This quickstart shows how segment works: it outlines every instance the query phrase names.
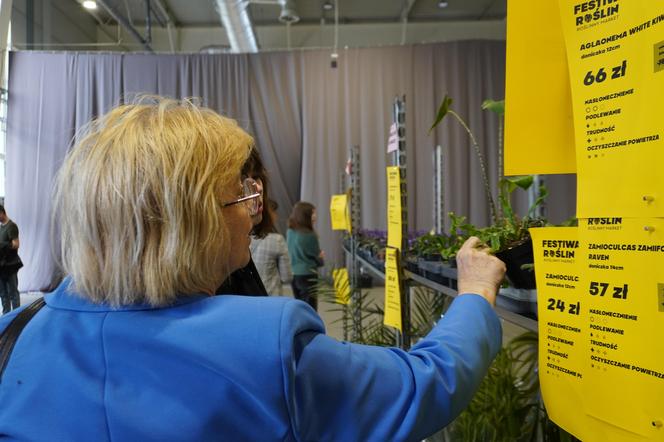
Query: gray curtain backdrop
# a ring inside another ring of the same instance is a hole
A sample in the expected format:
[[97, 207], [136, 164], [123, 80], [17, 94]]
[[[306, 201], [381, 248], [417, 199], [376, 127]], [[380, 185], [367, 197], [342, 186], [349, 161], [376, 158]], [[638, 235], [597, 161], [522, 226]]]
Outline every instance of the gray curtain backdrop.
[[[497, 182], [498, 118], [479, 108], [485, 98], [502, 99], [504, 94], [505, 42], [470, 41], [425, 45], [345, 50], [340, 53], [337, 69], [330, 68], [330, 51], [226, 55], [168, 55], [18, 52], [10, 53], [6, 205], [9, 216], [17, 222], [21, 233], [20, 254], [26, 266], [19, 273], [20, 290], [42, 290], [50, 285], [56, 266], [51, 252], [50, 215], [53, 179], [76, 132], [92, 118], [138, 94], [155, 94], [178, 98], [199, 97], [201, 103], [235, 119], [254, 136], [271, 176], [271, 195], [279, 204], [280, 226], [282, 231], [293, 204], [299, 200], [310, 201], [320, 209], [317, 229], [329, 263], [341, 264], [340, 233], [331, 231], [328, 206], [331, 194], [338, 193], [350, 145], [360, 145], [361, 153], [363, 227], [386, 229], [385, 166], [389, 165], [386, 149], [393, 97], [405, 95], [407, 119], [409, 222], [411, 229], [428, 230], [433, 226], [433, 148], [437, 143], [445, 147], [445, 208], [466, 215], [476, 224], [485, 225], [489, 220], [478, 164], [464, 130], [452, 121], [446, 121], [429, 136], [428, 131], [440, 101], [447, 94], [454, 99], [453, 108], [464, 117], [477, 137], [489, 165], [491, 183]], [[575, 183], [571, 175], [547, 178], [552, 194], [548, 214], [556, 221], [574, 214]], [[524, 208], [524, 196], [517, 198], [516, 206]]]

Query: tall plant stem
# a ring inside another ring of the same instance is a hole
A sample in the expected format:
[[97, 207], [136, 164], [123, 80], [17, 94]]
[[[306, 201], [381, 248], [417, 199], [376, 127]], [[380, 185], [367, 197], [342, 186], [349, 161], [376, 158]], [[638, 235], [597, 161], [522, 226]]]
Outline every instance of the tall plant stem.
[[478, 157], [487, 200], [490, 209], [491, 217], [495, 225], [498, 224], [498, 220], [496, 206], [491, 191], [487, 173], [484, 159], [479, 146], [473, 134], [463, 119], [453, 110], [448, 110], [449, 113], [454, 116], [465, 129], [469, 136], [474, 149]]
[[504, 174], [504, 167], [503, 163], [504, 157], [504, 117], [499, 115], [498, 139], [498, 149], [499, 147], [498, 156], [498, 172], [499, 182], [503, 178]]

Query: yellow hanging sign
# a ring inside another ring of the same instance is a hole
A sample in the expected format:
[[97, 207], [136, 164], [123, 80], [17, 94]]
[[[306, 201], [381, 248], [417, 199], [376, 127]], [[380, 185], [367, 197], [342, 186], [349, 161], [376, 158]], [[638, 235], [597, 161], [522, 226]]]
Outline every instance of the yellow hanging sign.
[[584, 261], [585, 286], [583, 291], [588, 319], [588, 342], [590, 349], [583, 386], [583, 393], [586, 398], [585, 411], [608, 428], [617, 427], [648, 440], [664, 441], [664, 339], [664, 306], [661, 299], [664, 280], [664, 219], [628, 218], [615, 217], [580, 220], [579, 233], [585, 238]]
[[505, 119], [505, 136], [504, 151], [505, 161], [504, 174], [509, 175], [576, 173], [576, 166], [571, 95], [563, 34], [558, 6], [555, 1], [510, 0], [507, 4], [507, 25]]
[[384, 324], [395, 328], [402, 332], [401, 309], [401, 300], [400, 279], [398, 263], [398, 250], [387, 246], [385, 258], [385, 299], [384, 303], [385, 307]]
[[580, 228], [550, 228], [532, 229], [538, 294], [540, 381], [544, 402], [553, 421], [582, 440], [664, 441], [664, 343], [660, 338], [664, 324], [664, 219], [632, 219], [615, 217], [580, 220]]
[[664, 163], [664, 126], [662, 120], [661, 104], [664, 92], [664, 4], [661, 0], [559, 0], [560, 13], [566, 44], [575, 128], [577, 179], [577, 216], [582, 218], [599, 216], [664, 217], [664, 181], [660, 165]]
[[539, 348], [539, 377], [543, 400], [550, 419], [568, 432], [579, 437], [584, 434], [587, 427], [587, 417], [578, 409], [584, 400], [582, 387], [587, 355], [587, 328], [585, 306], [581, 294], [585, 283], [578, 263], [581, 257], [577, 228], [548, 227], [530, 229], [533, 243], [538, 302]]
[[333, 270], [333, 278], [336, 297], [336, 302], [340, 304], [349, 305], [351, 292], [348, 272], [346, 268], [340, 268]]
[[389, 166], [387, 169], [387, 231], [388, 236], [387, 241], [387, 245], [396, 249], [401, 249], [402, 245], [402, 212], [401, 183], [400, 170], [398, 166]]
[[330, 206], [330, 214], [332, 230], [345, 230], [349, 232], [351, 231], [351, 224], [349, 219], [348, 200], [348, 196], [344, 193], [339, 195], [332, 195]]

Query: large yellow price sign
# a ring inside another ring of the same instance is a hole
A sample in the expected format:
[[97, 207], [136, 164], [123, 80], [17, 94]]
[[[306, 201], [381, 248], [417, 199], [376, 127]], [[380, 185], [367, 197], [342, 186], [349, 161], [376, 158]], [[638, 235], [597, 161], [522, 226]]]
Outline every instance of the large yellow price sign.
[[584, 400], [583, 395], [583, 381], [587, 354], [587, 324], [582, 292], [585, 284], [579, 263], [582, 258], [580, 252], [580, 245], [577, 228], [550, 228], [529, 229], [533, 240], [538, 301], [540, 387], [548, 415], [556, 424], [578, 437], [586, 432], [588, 417], [578, 409]]
[[626, 218], [612, 217], [580, 220], [579, 228], [552, 228], [530, 229], [533, 238], [538, 295], [540, 384], [545, 405], [553, 421], [582, 440], [651, 441], [664, 441], [664, 342], [658, 338], [664, 334], [664, 219]]
[[660, 0], [559, 0], [560, 12], [566, 43], [574, 119], [577, 168], [578, 173], [577, 216], [585, 218], [601, 216], [664, 217], [664, 181], [660, 167], [664, 162], [664, 128], [661, 109], [664, 90], [664, 3]]
[[580, 220], [579, 230], [585, 239], [583, 272], [586, 276], [582, 293], [585, 300], [588, 331], [586, 337], [589, 347], [583, 389], [584, 396], [592, 400], [586, 400], [585, 411], [608, 428], [617, 427], [644, 440], [664, 440], [664, 339], [664, 313], [661, 302], [661, 286], [664, 281], [664, 219], [658, 219], [613, 217]]

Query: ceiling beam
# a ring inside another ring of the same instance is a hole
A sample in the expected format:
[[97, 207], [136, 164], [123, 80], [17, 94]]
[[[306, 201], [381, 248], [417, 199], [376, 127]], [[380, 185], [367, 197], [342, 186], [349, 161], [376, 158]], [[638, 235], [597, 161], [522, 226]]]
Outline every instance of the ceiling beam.
[[416, 0], [406, 0], [404, 5], [400, 14], [400, 21], [402, 25], [401, 45], [404, 45], [406, 41], [406, 36], [408, 20], [408, 17], [413, 6]]
[[175, 27], [176, 23], [169, 10], [164, 4], [161, 0], [152, 0], [154, 5], [155, 6], [156, 6], [157, 11], [161, 16], [165, 18], [166, 24], [166, 25], [170, 24]]
[[232, 52], [237, 53], [254, 53], [258, 52], [258, 47], [250, 18], [246, 9], [247, 5], [241, 0], [215, 0], [223, 27], [226, 31]]
[[155, 6], [159, 13], [164, 16], [166, 21], [165, 26], [167, 30], [170, 48], [172, 53], [175, 53], [175, 46], [173, 36], [173, 29], [177, 24], [175, 20], [167, 6], [160, 0], [153, 0]]
[[0, 74], [0, 78], [4, 78], [5, 61], [6, 57], [9, 29], [12, 12], [12, 0], [4, 0], [0, 2]]
[[416, 1], [417, 0], [405, 0], [405, 3], [401, 11], [400, 16], [400, 21], [407, 21], [411, 10]]
[[489, 2], [487, 6], [484, 9], [478, 18], [478, 20], [480, 20], [484, 19], [487, 14], [493, 7], [496, 3], [497, 0], [489, 0]]
[[127, 18], [120, 13], [106, 0], [96, 0], [112, 17], [115, 20], [131, 34], [146, 50], [150, 52], [154, 52], [151, 46], [131, 24]]

